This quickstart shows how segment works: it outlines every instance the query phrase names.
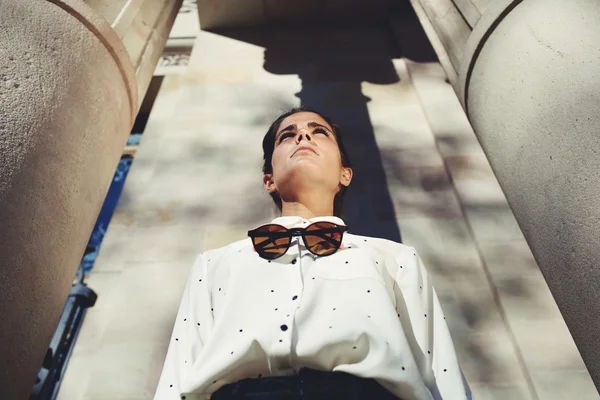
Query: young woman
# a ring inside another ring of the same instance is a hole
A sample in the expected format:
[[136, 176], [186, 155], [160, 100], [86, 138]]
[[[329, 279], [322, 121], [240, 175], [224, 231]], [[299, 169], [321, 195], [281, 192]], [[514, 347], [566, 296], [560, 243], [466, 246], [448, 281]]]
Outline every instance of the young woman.
[[282, 115], [272, 124], [263, 140], [264, 160], [264, 186], [281, 212], [281, 217], [250, 231], [248, 239], [200, 254], [193, 266], [181, 302], [155, 400], [186, 399], [395, 399], [413, 400], [430, 399], [459, 400], [468, 398], [468, 388], [462, 377], [451, 338], [438, 299], [415, 248], [388, 240], [354, 235], [341, 218], [343, 194], [352, 179], [352, 168], [342, 141], [341, 130], [322, 114], [304, 109], [295, 109]]

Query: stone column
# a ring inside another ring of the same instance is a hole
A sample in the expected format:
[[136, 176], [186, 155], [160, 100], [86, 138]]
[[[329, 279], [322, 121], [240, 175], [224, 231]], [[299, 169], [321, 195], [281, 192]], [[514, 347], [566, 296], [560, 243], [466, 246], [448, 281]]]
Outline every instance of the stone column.
[[543, 274], [552, 292], [596, 386], [600, 387], [600, 269], [600, 66], [600, 3], [595, 0], [479, 0], [475, 2], [443, 0], [410, 0], [461, 102]]
[[595, 0], [505, 0], [491, 3], [475, 27], [466, 45], [459, 73], [459, 95], [472, 125], [495, 173], [596, 385], [600, 387], [600, 247], [600, 45], [600, 3]]
[[5, 0], [0, 3], [0, 291], [0, 352], [3, 366], [0, 370], [0, 399], [27, 399], [58, 320], [76, 271], [138, 109], [182, 0], [91, 0], [86, 3], [80, 0]]

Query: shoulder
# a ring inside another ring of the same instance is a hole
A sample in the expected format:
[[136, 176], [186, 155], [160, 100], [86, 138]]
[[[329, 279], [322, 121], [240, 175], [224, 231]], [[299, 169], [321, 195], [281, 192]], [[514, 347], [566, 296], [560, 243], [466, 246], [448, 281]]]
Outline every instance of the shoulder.
[[403, 256], [416, 256], [416, 249], [413, 247], [387, 239], [351, 234], [347, 234], [347, 240], [350, 242], [354, 242], [361, 245], [365, 244], [377, 251], [383, 255], [396, 257]]
[[222, 247], [206, 250], [200, 253], [197, 257], [197, 262], [201, 260], [205, 262], [211, 262], [216, 261], [221, 258], [227, 255], [252, 246], [250, 238], [246, 238], [241, 240], [234, 242]]

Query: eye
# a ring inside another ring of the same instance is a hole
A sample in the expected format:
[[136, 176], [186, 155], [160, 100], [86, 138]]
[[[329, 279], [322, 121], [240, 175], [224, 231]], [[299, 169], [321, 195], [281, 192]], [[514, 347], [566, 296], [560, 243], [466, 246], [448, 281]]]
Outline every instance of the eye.
[[280, 136], [279, 143], [280, 143], [286, 139], [294, 136], [294, 133], [290, 132], [286, 132], [288, 133], [285, 133]]
[[321, 128], [316, 128], [313, 132], [314, 134], [319, 133], [321, 133], [325, 135], [325, 136], [329, 136], [329, 131], [328, 133], [325, 129]]

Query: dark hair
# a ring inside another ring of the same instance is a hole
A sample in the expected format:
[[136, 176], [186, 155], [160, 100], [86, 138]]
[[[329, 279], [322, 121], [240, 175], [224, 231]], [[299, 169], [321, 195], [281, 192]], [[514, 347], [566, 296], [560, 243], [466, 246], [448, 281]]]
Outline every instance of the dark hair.
[[[279, 126], [284, 119], [291, 115], [302, 112], [309, 112], [317, 114], [322, 118], [330, 125], [334, 132], [340, 153], [342, 165], [347, 168], [351, 168], [352, 166], [343, 142], [340, 128], [327, 117], [320, 113], [311, 109], [304, 107], [298, 107], [290, 110], [282, 114], [272, 123], [264, 137], [262, 145], [264, 154], [264, 162], [262, 170], [264, 174], [273, 174], [272, 161], [272, 157], [275, 146], [275, 139]], [[333, 214], [338, 217], [343, 216], [343, 197], [348, 187], [341, 185], [340, 191], [336, 195], [334, 199], [334, 205]], [[280, 212], [282, 209], [282, 201], [280, 196], [277, 192], [269, 193]]]

